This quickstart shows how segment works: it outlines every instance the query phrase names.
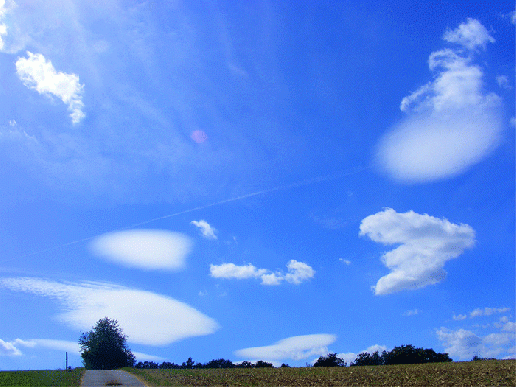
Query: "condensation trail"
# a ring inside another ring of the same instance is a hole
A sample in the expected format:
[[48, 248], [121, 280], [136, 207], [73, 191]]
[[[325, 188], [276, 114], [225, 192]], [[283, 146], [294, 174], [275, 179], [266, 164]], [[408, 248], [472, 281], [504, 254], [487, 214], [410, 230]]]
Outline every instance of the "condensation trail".
[[[262, 190], [251, 193], [201, 206], [151, 219], [122, 228], [107, 232], [114, 232], [127, 230], [161, 220], [177, 216], [184, 214], [202, 210], [208, 208], [257, 196], [304, 186], [337, 179], [357, 174], [369, 168], [370, 167], [364, 167], [351, 172], [344, 172], [312, 179], [308, 179], [290, 184]], [[21, 257], [22, 258], [28, 257], [55, 250], [88, 241], [93, 239], [100, 235], [96, 235], [85, 238], [34, 252]], [[2, 261], [2, 263], [14, 260], [19, 258], [14, 258], [8, 260]]]

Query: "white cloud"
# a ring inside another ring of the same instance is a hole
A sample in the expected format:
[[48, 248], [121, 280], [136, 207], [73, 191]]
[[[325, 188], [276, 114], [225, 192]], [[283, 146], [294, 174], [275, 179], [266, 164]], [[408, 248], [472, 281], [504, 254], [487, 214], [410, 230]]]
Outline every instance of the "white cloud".
[[483, 309], [478, 308], [474, 310], [470, 313], [470, 318], [481, 316], [489, 316], [496, 313], [502, 313], [510, 311], [510, 308], [505, 307], [503, 308], [489, 308], [487, 307]]
[[175, 233], [164, 230], [131, 230], [125, 231], [108, 233], [95, 238], [91, 244], [91, 248], [94, 253], [109, 260], [128, 266], [149, 270], [179, 270], [184, 268], [186, 258], [191, 250], [192, 243], [187, 236], [179, 233]]
[[225, 263], [220, 265], [216, 265], [210, 264], [210, 275], [215, 278], [224, 278], [228, 279], [233, 278], [239, 279], [258, 278], [267, 273], [267, 269], [257, 269], [254, 265], [250, 264], [241, 266], [238, 266], [232, 263]]
[[63, 101], [68, 107], [73, 124], [79, 123], [85, 116], [83, 109], [84, 105], [82, 101], [83, 85], [79, 83], [79, 77], [75, 74], [69, 74], [56, 71], [50, 60], [46, 60], [42, 54], [35, 54], [27, 52], [28, 58], [24, 58], [20, 57], [16, 62], [16, 69], [18, 76], [25, 86], [47, 96], [54, 95]]
[[479, 336], [472, 332], [464, 329], [452, 330], [445, 328], [440, 328], [437, 332], [438, 338], [445, 347], [445, 351], [453, 358], [458, 358], [461, 360], [470, 359], [474, 356], [485, 357], [490, 357], [511, 356], [515, 355], [514, 350], [515, 336], [514, 332], [491, 333], [485, 336]]
[[352, 262], [349, 260], [341, 258], [339, 258], [340, 261], [349, 266], [349, 264], [350, 266]]
[[379, 279], [374, 289], [376, 295], [393, 293], [401, 290], [416, 289], [441, 282], [447, 273], [442, 269], [446, 261], [457, 257], [463, 253], [464, 249], [473, 247], [475, 239], [475, 233], [471, 226], [454, 224], [445, 219], [439, 219], [426, 214], [422, 215], [411, 211], [404, 213], [398, 213], [392, 209], [388, 208], [383, 211], [369, 216], [362, 220], [360, 227], [360, 235], [368, 236], [371, 240], [388, 245], [401, 244], [400, 246], [382, 255], [383, 262], [392, 272]]
[[15, 2], [11, 1], [6, 2], [5, 0], [0, 0], [0, 50], [1, 52], [4, 48], [5, 44], [3, 37], [8, 35], [7, 26], [4, 20], [7, 13], [14, 7], [15, 7]]
[[[90, 283], [68, 284], [59, 283], [36, 278], [5, 278], [0, 281], [0, 285], [15, 291], [22, 291], [56, 299], [60, 302], [64, 311], [58, 315], [58, 319], [73, 329], [88, 331], [95, 325], [98, 320], [106, 316], [117, 320], [127, 335], [130, 343], [154, 345], [166, 345], [190, 337], [207, 335], [216, 331], [219, 327], [215, 321], [186, 304], [169, 297], [142, 290], [128, 288], [105, 283]], [[136, 304], [138, 308], [138, 313], [134, 313]]]
[[304, 281], [314, 277], [315, 271], [310, 266], [305, 263], [294, 260], [290, 260], [287, 265], [288, 272], [285, 276], [285, 280], [290, 283], [296, 284], [300, 284]]
[[283, 280], [293, 284], [299, 284], [315, 276], [315, 272], [310, 266], [305, 263], [294, 260], [290, 260], [287, 265], [288, 271], [286, 275], [279, 272], [274, 273], [266, 269], [259, 269], [251, 264], [240, 266], [230, 263], [226, 263], [219, 265], [210, 264], [210, 275], [215, 278], [221, 278], [230, 279], [232, 278], [239, 279], [260, 278], [262, 281], [262, 285], [267, 285], [271, 286], [280, 285]]
[[462, 320], [466, 319], [468, 317], [465, 315], [460, 314], [458, 315], [453, 315], [453, 320], [459, 321]]
[[208, 239], [217, 239], [217, 236], [215, 235], [216, 229], [214, 228], [204, 220], [199, 220], [201, 221], [191, 221], [190, 223], [194, 225], [199, 228], [203, 236]]
[[261, 360], [270, 361], [288, 359], [298, 360], [305, 359], [312, 356], [321, 356], [329, 354], [327, 346], [335, 342], [337, 337], [331, 334], [311, 334], [313, 335], [296, 336], [284, 339], [268, 346], [247, 348], [235, 351], [235, 355], [239, 357], [254, 360]]
[[[397, 180], [408, 182], [420, 182], [436, 180], [451, 177], [461, 173], [487, 156], [500, 143], [502, 127], [501, 99], [495, 93], [486, 94], [483, 90], [483, 73], [482, 68], [472, 63], [473, 54], [451, 49], [445, 49], [431, 53], [429, 59], [429, 69], [436, 74], [433, 80], [401, 100], [400, 109], [408, 114], [405, 118], [397, 124], [383, 137], [378, 146], [377, 156], [378, 164]], [[491, 40], [484, 33], [477, 20], [468, 19], [468, 23], [453, 31], [448, 31], [445, 35], [446, 40], [460, 43], [468, 47], [482, 47]]]
[[474, 50], [478, 48], [486, 49], [486, 43], [495, 43], [495, 39], [491, 36], [486, 28], [476, 19], [468, 18], [466, 23], [460, 24], [458, 28], [454, 30], [447, 30], [442, 38], [449, 42], [459, 44], [470, 50]]
[[413, 309], [415, 310], [410, 310], [405, 312], [403, 315], [406, 316], [411, 316], [419, 314], [419, 310], [417, 309]]
[[22, 352], [17, 348], [16, 347], [13, 342], [7, 342], [1, 339], [0, 340], [0, 356], [21, 356]]

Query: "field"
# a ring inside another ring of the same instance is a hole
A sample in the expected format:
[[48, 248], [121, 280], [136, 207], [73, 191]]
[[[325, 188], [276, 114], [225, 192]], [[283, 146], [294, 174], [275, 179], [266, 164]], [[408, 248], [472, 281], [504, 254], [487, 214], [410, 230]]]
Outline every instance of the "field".
[[154, 370], [124, 369], [134, 374], [150, 386], [438, 386], [516, 386], [516, 360], [492, 360], [486, 361], [447, 363], [439, 363], [416, 365], [371, 366], [363, 367], [333, 368], [294, 368], [222, 369], [177, 370]]
[[64, 371], [4, 371], [0, 372], [0, 386], [54, 386], [58, 387], [61, 386], [72, 387], [79, 386], [81, 377], [84, 370], [83, 368], [78, 368], [70, 372]]

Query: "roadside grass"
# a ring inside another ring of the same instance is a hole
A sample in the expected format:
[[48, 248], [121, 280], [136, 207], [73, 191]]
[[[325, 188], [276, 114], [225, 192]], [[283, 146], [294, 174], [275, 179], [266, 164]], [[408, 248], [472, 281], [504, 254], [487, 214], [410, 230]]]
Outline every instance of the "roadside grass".
[[72, 371], [10, 371], [0, 371], [0, 386], [36, 386], [41, 387], [48, 386], [59, 387], [63, 386], [70, 387], [80, 387], [81, 378], [84, 372], [84, 368], [77, 368]]
[[123, 369], [134, 374], [150, 386], [302, 386], [363, 386], [367, 385], [376, 386], [516, 386], [516, 360], [491, 360], [487, 361], [440, 363], [435, 363], [416, 365], [406, 365], [318, 368], [320, 367], [298, 368], [212, 369], [180, 370], [147, 370], [128, 368]]

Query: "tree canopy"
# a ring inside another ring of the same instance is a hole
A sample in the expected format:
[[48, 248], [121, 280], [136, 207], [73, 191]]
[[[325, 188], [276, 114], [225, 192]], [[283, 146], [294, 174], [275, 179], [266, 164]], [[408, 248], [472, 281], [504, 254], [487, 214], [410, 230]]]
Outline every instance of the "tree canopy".
[[344, 367], [346, 366], [346, 362], [341, 358], [337, 357], [336, 353], [331, 353], [326, 356], [322, 356], [315, 362], [314, 367]]
[[82, 334], [79, 340], [81, 348], [81, 356], [86, 369], [106, 370], [111, 369], [115, 369], [127, 366], [132, 367], [135, 362], [135, 357], [127, 346], [127, 336], [123, 333], [116, 320], [112, 320], [106, 317], [97, 322], [91, 331]]
[[355, 361], [351, 363], [351, 366], [380, 365], [399, 364], [418, 364], [440, 362], [448, 362], [453, 360], [446, 353], [437, 353], [432, 349], [417, 348], [412, 345], [401, 345], [388, 352], [384, 350], [380, 356], [377, 350], [372, 354], [365, 352], [361, 353], [356, 357]]

